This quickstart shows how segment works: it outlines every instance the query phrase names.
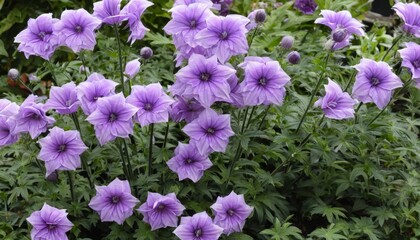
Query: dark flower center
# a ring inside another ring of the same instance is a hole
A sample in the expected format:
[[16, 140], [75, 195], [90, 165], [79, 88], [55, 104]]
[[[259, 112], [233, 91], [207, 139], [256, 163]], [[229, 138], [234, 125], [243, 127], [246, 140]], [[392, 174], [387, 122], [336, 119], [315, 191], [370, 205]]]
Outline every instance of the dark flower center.
[[195, 237], [199, 237], [202, 236], [202, 230], [200, 227], [198, 230], [197, 228], [194, 232]]
[[261, 77], [258, 81], [261, 86], [266, 86], [267, 82], [267, 79], [265, 77]]
[[153, 110], [152, 109], [152, 105], [150, 103], [146, 103], [144, 106], [144, 110], [149, 111]]
[[186, 164], [190, 164], [194, 162], [194, 160], [190, 158], [187, 158], [185, 161]]
[[337, 105], [337, 103], [333, 101], [331, 102], [329, 102], [328, 105], [329, 108], [335, 108]]
[[372, 77], [370, 80], [371, 85], [376, 86], [380, 83], [379, 79], [375, 77]]
[[209, 81], [209, 80], [211, 76], [209, 73], [205, 72], [200, 74], [200, 79], [201, 81], [205, 81], [205, 82]]
[[70, 107], [72, 103], [72, 101], [71, 100], [67, 100], [65, 104], [67, 107]]
[[159, 210], [163, 210], [165, 207], [165, 205], [164, 204], [160, 204], [158, 207]]
[[39, 120], [41, 117], [37, 114], [33, 114], [29, 117], [34, 120]]
[[46, 33], [42, 31], [43, 32], [39, 32], [38, 35], [43, 41], [44, 37], [45, 39]]
[[414, 62], [413, 60], [413, 66], [416, 68], [420, 68], [420, 58], [418, 60], [417, 58]]
[[109, 116], [108, 121], [111, 122], [115, 122], [113, 121], [117, 120], [117, 115], [115, 113], [111, 113]]
[[58, 153], [59, 151], [60, 153], [65, 151], [66, 149], [66, 145], [65, 144], [61, 144], [58, 149]]
[[228, 33], [225, 31], [223, 31], [219, 36], [220, 39], [222, 40], [226, 40], [228, 37]]
[[50, 230], [54, 230], [56, 228], [56, 224], [46, 224], [49, 231]]
[[120, 197], [118, 196], [113, 196], [111, 200], [113, 204], [116, 204], [120, 202]]
[[191, 29], [195, 29], [197, 25], [197, 22], [195, 20], [191, 20], [190, 23], [190, 27]]
[[97, 100], [102, 97], [104, 96], [96, 96], [92, 99]]
[[333, 32], [333, 36], [332, 37], [335, 42], [341, 42], [346, 39], [347, 35], [347, 30], [343, 28], [339, 28], [337, 29]]
[[83, 30], [83, 28], [79, 25], [75, 27], [75, 30], [77, 33], [81, 33]]
[[212, 135], [215, 133], [215, 129], [211, 127], [207, 129], [206, 132], [207, 134]]
[[235, 212], [231, 209], [230, 208], [227, 212], [227, 213], [229, 216], [233, 216]]

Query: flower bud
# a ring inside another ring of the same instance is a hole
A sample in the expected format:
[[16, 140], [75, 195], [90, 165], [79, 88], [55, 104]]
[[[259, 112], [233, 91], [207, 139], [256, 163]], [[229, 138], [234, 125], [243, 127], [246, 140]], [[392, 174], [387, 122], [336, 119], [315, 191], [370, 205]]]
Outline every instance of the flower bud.
[[262, 10], [258, 10], [255, 14], [255, 21], [257, 24], [261, 24], [265, 22], [266, 18], [266, 14], [264, 10], [260, 9]]
[[33, 73], [32, 73], [28, 75], [28, 78], [30, 82], [38, 82], [41, 80]]
[[9, 70], [8, 74], [8, 78], [9, 78], [14, 81], [16, 81], [19, 77], [19, 71], [17, 69], [13, 68]]
[[56, 183], [58, 180], [58, 175], [57, 171], [55, 171], [53, 172], [46, 177], [46, 180], [50, 182]]
[[339, 28], [335, 30], [334, 31], [332, 35], [333, 40], [336, 42], [341, 42], [346, 39], [347, 35], [347, 30], [345, 29]]
[[152, 57], [153, 55], [153, 50], [151, 48], [147, 47], [142, 47], [144, 48], [141, 48], [140, 52], [140, 56], [144, 59], [148, 59]]
[[292, 48], [294, 42], [294, 38], [291, 36], [284, 36], [281, 41], [281, 47], [284, 49], [288, 49]]
[[336, 42], [334, 40], [330, 39], [325, 43], [324, 48], [324, 49], [330, 51], [328, 50], [332, 50], [333, 47]]
[[287, 59], [289, 63], [294, 64], [298, 64], [300, 61], [300, 55], [297, 51], [293, 51], [291, 52], [287, 55]]

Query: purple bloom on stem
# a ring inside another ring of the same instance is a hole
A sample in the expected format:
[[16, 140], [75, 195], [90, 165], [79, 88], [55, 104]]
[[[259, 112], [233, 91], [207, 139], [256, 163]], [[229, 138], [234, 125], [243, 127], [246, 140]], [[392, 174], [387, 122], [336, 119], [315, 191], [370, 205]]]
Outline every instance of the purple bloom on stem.
[[218, 115], [214, 110], [210, 109], [206, 109], [200, 114], [198, 118], [193, 121], [185, 126], [182, 130], [191, 138], [191, 142], [195, 143], [198, 149], [198, 152], [202, 155], [208, 154], [212, 152], [224, 152], [228, 144], [229, 138], [234, 135], [230, 125], [230, 115], [227, 114], [223, 115]]
[[16, 126], [15, 131], [16, 133], [23, 132], [29, 132], [32, 139], [34, 139], [47, 130], [48, 127], [52, 126], [56, 119], [47, 116], [43, 104], [37, 103], [38, 97], [34, 95], [29, 95], [20, 107], [18, 114], [16, 116]]
[[79, 132], [74, 130], [66, 131], [58, 127], [53, 127], [47, 136], [43, 138], [38, 141], [41, 146], [41, 149], [38, 158], [43, 161], [45, 161], [46, 169], [46, 177], [52, 173], [56, 170], [74, 170], [80, 167], [81, 163], [80, 156], [87, 148], [81, 139]]
[[227, 81], [229, 77], [233, 75], [236, 71], [228, 66], [220, 65], [217, 61], [216, 55], [207, 59], [203, 55], [193, 54], [190, 58], [187, 66], [183, 68], [176, 74], [176, 78], [185, 88], [184, 93], [172, 92], [174, 94], [192, 97], [196, 98], [204, 107], [210, 107], [215, 101], [223, 101], [230, 102], [229, 91], [230, 93], [230, 87]]
[[171, 112], [170, 110], [170, 115], [173, 121], [178, 122], [184, 120], [188, 123], [192, 121], [198, 117], [201, 112], [206, 109], [198, 102], [198, 101], [193, 98], [185, 98], [181, 96], [176, 96], [175, 101], [172, 105]]
[[363, 36], [366, 34], [362, 28], [364, 25], [357, 20], [353, 18], [350, 12], [345, 10], [343, 11], [336, 12], [329, 10], [322, 10], [320, 15], [324, 16], [323, 17], [316, 19], [315, 23], [324, 25], [329, 27], [332, 31], [332, 38], [334, 42], [331, 49], [336, 50], [340, 49], [349, 45], [349, 41], [352, 37], [352, 33], [359, 36]]
[[176, 197], [175, 193], [170, 193], [164, 196], [158, 193], [148, 192], [148, 196], [146, 202], [141, 205], [138, 210], [144, 216], [143, 220], [151, 225], [151, 230], [153, 231], [160, 228], [172, 227], [176, 227], [178, 224], [178, 216], [180, 216], [185, 209], [185, 208], [181, 203]]
[[10, 145], [18, 141], [19, 135], [15, 133], [16, 121], [15, 117], [17, 114], [19, 110], [19, 106], [15, 103], [13, 103], [6, 99], [0, 99], [0, 147]]
[[239, 83], [239, 81], [238, 77], [234, 74], [228, 80], [228, 82], [230, 86], [231, 92], [230, 91], [231, 104], [236, 107], [238, 108], [242, 108], [245, 107], [243, 90], [243, 86]]
[[17, 104], [6, 99], [0, 99], [0, 116], [10, 117], [14, 116], [18, 113], [19, 109], [19, 107]]
[[196, 46], [194, 39], [197, 33], [206, 27], [206, 20], [210, 15], [214, 15], [210, 10], [212, 3], [210, 2], [206, 4], [202, 3], [196, 3], [188, 5], [182, 5], [175, 7], [171, 9], [172, 14], [172, 18], [166, 25], [163, 29], [168, 34], [174, 35], [176, 34], [183, 39], [186, 43], [192, 47]]
[[237, 15], [229, 15], [225, 17], [219, 16], [209, 16], [206, 21], [207, 24], [207, 28], [202, 30], [196, 35], [195, 39], [198, 45], [212, 50], [216, 55], [219, 61], [223, 63], [227, 61], [233, 56], [247, 53], [249, 48], [246, 36], [247, 31], [246, 26], [249, 22], [249, 19], [243, 16]]
[[201, 46], [198, 46], [192, 47], [186, 43], [182, 37], [176, 34], [174, 35], [173, 36], [173, 42], [177, 50], [175, 59], [177, 67], [181, 66], [183, 62], [183, 60], [187, 60], [194, 54], [199, 54], [208, 57], [213, 55], [209, 49], [206, 49]]
[[89, 207], [98, 212], [100, 216], [102, 222], [109, 222], [114, 221], [120, 225], [129, 217], [133, 214], [133, 207], [140, 201], [131, 194], [131, 190], [128, 181], [116, 178], [107, 186], [95, 186], [96, 192], [96, 196], [92, 198], [89, 204]]
[[94, 9], [93, 15], [99, 19], [104, 23], [109, 25], [118, 24], [125, 20], [128, 17], [123, 14], [120, 14], [120, 8], [121, 0], [101, 0], [103, 1], [95, 2], [94, 4], [93, 11]]
[[224, 229], [223, 232], [228, 235], [234, 232], [241, 232], [243, 227], [245, 223], [246, 218], [250, 215], [254, 208], [246, 204], [243, 194], [239, 195], [232, 191], [228, 196], [224, 197], [218, 197], [215, 203], [210, 207], [213, 209], [215, 216], [214, 223]]
[[313, 14], [318, 6], [314, 0], [296, 0], [294, 4], [294, 7], [302, 13], [305, 14]]
[[174, 5], [175, 6], [184, 5], [188, 5], [196, 3], [209, 3], [213, 4], [211, 0], [175, 0]]
[[126, 65], [124, 73], [126, 75], [131, 79], [135, 77], [135, 75], [137, 75], [140, 70], [141, 63], [140, 63], [139, 59], [135, 59], [133, 60], [128, 62]]
[[390, 66], [385, 62], [376, 62], [372, 60], [368, 59], [362, 59], [359, 64], [355, 66], [358, 72], [355, 83], [353, 87], [352, 94], [353, 97], [364, 103], [374, 102], [378, 107], [379, 109], [383, 109], [387, 105], [391, 99], [393, 90], [403, 86], [403, 84], [399, 77], [393, 73]]
[[95, 111], [90, 114], [86, 120], [94, 125], [96, 135], [98, 139], [100, 144], [103, 145], [110, 141], [116, 139], [117, 137], [128, 138], [133, 132], [134, 122], [133, 124], [132, 118], [137, 112], [138, 108], [126, 102], [124, 97], [122, 93], [98, 99], [97, 103], [97, 107]]
[[34, 212], [26, 219], [33, 227], [31, 231], [31, 239], [36, 240], [46, 239], [51, 240], [67, 240], [66, 232], [68, 232], [74, 225], [68, 220], [67, 216], [68, 214], [65, 209], [59, 209], [50, 206], [44, 202], [42, 209]]
[[282, 69], [277, 61], [268, 61], [261, 59], [257, 61], [248, 60], [244, 68], [245, 70], [245, 77], [242, 83], [244, 100], [245, 105], [254, 106], [262, 104], [266, 105], [273, 104], [279, 105], [282, 104], [285, 94], [285, 85], [289, 82], [290, 78]]
[[53, 86], [50, 91], [50, 97], [47, 101], [44, 106], [45, 109], [54, 109], [60, 114], [70, 114], [76, 112], [80, 104], [77, 98], [77, 93], [76, 86], [72, 81], [60, 87]]
[[170, 97], [163, 91], [162, 87], [159, 83], [155, 83], [145, 86], [133, 86], [131, 95], [127, 97], [127, 102], [138, 108], [138, 110], [135, 116], [135, 120], [140, 123], [142, 127], [146, 126], [152, 123], [168, 122], [169, 116], [170, 105], [175, 101]]
[[399, 50], [400, 55], [403, 60], [402, 62], [402, 66], [409, 68], [412, 74], [412, 79], [416, 79], [420, 78], [420, 45], [417, 45], [419, 44], [413, 42], [405, 43], [406, 47], [406, 48]]
[[57, 33], [53, 29], [53, 25], [59, 20], [55, 18], [52, 18], [52, 14], [50, 13], [48, 14], [43, 14], [39, 16], [35, 19], [29, 19], [28, 24], [28, 28], [20, 32], [15, 38], [15, 42], [19, 43], [18, 50], [24, 53], [26, 58], [32, 55], [40, 56], [46, 60], [49, 60], [58, 46], [58, 38]]
[[213, 223], [211, 219], [206, 212], [195, 213], [192, 217], [182, 217], [180, 225], [172, 232], [182, 240], [218, 240], [224, 229], [220, 227]]
[[61, 15], [61, 19], [54, 27], [57, 32], [58, 32], [60, 41], [60, 45], [66, 46], [73, 50], [75, 53], [79, 53], [82, 50], [92, 50], [96, 44], [95, 33], [95, 29], [97, 29], [100, 24], [100, 20], [96, 18], [89, 14], [86, 10], [82, 9], [76, 10], [67, 10], [63, 11]]
[[257, 9], [253, 11], [248, 15], [248, 19], [251, 21], [246, 25], [246, 29], [249, 31], [256, 28], [258, 24], [260, 24], [264, 22], [265, 21], [260, 22], [257, 20], [261, 20], [257, 18], [260, 16], [265, 16], [265, 14], [266, 14], [264, 9]]
[[96, 110], [97, 104], [97, 100], [103, 97], [110, 96], [115, 94], [115, 88], [118, 84], [111, 80], [107, 79], [102, 75], [95, 72], [91, 74], [85, 82], [80, 83], [77, 87], [77, 94], [79, 101], [80, 99], [82, 109], [86, 115], [90, 115], [94, 111]]
[[180, 181], [188, 178], [195, 182], [199, 181], [203, 175], [205, 170], [209, 169], [212, 165], [212, 163], [209, 159], [207, 154], [202, 155], [199, 152], [196, 145], [192, 143], [188, 144], [179, 143], [175, 151], [175, 155], [166, 163], [172, 171], [177, 173]]
[[407, 3], [397, 2], [393, 7], [399, 17], [404, 21], [403, 30], [414, 35], [415, 37], [420, 38], [420, 5], [413, 2], [411, 3]]
[[143, 25], [141, 21], [141, 17], [145, 10], [149, 7], [153, 5], [153, 3], [149, 1], [145, 0], [132, 0], [128, 2], [128, 4], [122, 9], [121, 14], [122, 14], [128, 17], [128, 25], [130, 29], [130, 35], [128, 39], [131, 43], [132, 44], [137, 40], [141, 40], [145, 35], [145, 34], [148, 29]]
[[327, 118], [342, 120], [341, 119], [353, 118], [355, 112], [353, 106], [357, 103], [347, 92], [343, 92], [340, 86], [336, 83], [329, 79], [328, 85], [324, 85], [326, 93], [324, 97], [321, 98], [315, 102], [314, 106], [321, 107]]

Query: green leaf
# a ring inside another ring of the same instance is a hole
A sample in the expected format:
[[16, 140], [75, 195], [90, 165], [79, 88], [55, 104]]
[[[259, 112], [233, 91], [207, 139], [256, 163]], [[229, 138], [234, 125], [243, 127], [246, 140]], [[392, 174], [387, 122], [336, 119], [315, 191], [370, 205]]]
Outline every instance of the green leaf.
[[0, 55], [8, 57], [9, 56], [4, 46], [4, 43], [1, 39], [0, 42]]

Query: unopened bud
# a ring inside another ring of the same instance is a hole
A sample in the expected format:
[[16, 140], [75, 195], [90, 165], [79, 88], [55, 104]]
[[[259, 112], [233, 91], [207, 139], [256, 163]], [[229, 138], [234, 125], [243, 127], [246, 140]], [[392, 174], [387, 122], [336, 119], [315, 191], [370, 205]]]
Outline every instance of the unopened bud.
[[8, 74], [8, 78], [9, 78], [14, 81], [16, 81], [19, 77], [19, 71], [17, 69], [13, 68], [9, 70]]
[[341, 42], [346, 39], [347, 35], [347, 30], [345, 29], [339, 28], [335, 30], [334, 31], [332, 35], [333, 40], [336, 42]]
[[294, 42], [294, 38], [291, 36], [284, 36], [281, 41], [281, 47], [284, 49], [288, 49], [292, 48]]
[[300, 61], [300, 55], [297, 51], [293, 51], [291, 52], [287, 55], [287, 59], [289, 63], [294, 64], [298, 64]]
[[261, 24], [265, 22], [266, 18], [266, 14], [264, 10], [262, 9], [258, 10], [257, 10], [255, 14], [255, 21], [257, 24]]
[[47, 181], [55, 183], [58, 181], [58, 175], [57, 171], [55, 171], [53, 172], [46, 177]]
[[151, 48], [147, 47], [142, 47], [144, 48], [141, 48], [140, 52], [140, 56], [144, 59], [148, 59], [152, 57], [153, 55], [153, 50]]

